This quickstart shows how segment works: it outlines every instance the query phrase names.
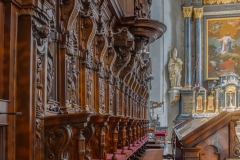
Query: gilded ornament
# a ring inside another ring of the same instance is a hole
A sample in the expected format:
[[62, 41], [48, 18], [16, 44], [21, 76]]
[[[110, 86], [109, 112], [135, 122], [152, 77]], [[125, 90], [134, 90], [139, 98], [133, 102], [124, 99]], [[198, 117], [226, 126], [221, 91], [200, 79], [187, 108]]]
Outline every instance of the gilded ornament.
[[204, 0], [203, 3], [204, 5], [208, 4], [206, 5], [219, 4], [227, 4], [240, 2], [240, 0]]
[[192, 8], [194, 7], [190, 6], [188, 7], [183, 7], [183, 12], [182, 13], [184, 18], [192, 17]]
[[194, 8], [194, 18], [202, 18], [203, 14], [203, 8]]

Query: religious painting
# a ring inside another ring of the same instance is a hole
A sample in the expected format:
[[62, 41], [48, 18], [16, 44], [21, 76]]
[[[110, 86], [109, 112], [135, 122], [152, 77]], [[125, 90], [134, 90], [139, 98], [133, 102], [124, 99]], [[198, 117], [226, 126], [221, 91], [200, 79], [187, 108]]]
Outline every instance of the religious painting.
[[202, 106], [202, 96], [198, 95], [200, 96], [197, 96], [197, 105], [196, 110], [198, 111], [202, 111], [203, 107]]
[[206, 39], [205, 43], [206, 59], [205, 57], [206, 65], [206, 79], [210, 80], [213, 79], [218, 79], [219, 76], [226, 73], [232, 72], [238, 74], [240, 77], [240, 17], [227, 17], [223, 18], [206, 18], [205, 22], [206, 28], [205, 33]]
[[208, 103], [207, 110], [210, 111], [214, 111], [214, 98], [211, 94], [209, 97], [208, 95]]

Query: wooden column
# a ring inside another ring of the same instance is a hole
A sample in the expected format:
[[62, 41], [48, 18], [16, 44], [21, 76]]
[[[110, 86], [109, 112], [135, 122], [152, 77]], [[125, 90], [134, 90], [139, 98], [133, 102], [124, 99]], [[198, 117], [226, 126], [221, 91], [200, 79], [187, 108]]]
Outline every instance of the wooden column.
[[126, 129], [127, 123], [129, 119], [129, 117], [123, 117], [121, 120], [120, 124], [119, 125], [119, 131], [118, 144], [118, 148], [122, 149], [121, 155], [122, 154], [126, 154], [124, 148], [124, 147], [126, 144]]
[[119, 133], [119, 122], [120, 122], [122, 117], [120, 116], [112, 116], [109, 118], [108, 125], [108, 133], [106, 137], [106, 152], [108, 153], [112, 153], [117, 152], [118, 135]]
[[131, 150], [131, 145], [133, 142], [133, 126], [134, 118], [129, 118], [129, 121], [127, 123], [127, 136], [128, 146], [128, 150]]
[[105, 147], [106, 145], [105, 140], [105, 136], [107, 133], [106, 131], [107, 123], [109, 119], [109, 115], [104, 115], [98, 114], [96, 115], [92, 115], [90, 118], [90, 124], [92, 124], [95, 130], [95, 131], [92, 138], [91, 139], [89, 144], [90, 148], [91, 148], [90, 153], [91, 158], [96, 159], [106, 159], [106, 154]]

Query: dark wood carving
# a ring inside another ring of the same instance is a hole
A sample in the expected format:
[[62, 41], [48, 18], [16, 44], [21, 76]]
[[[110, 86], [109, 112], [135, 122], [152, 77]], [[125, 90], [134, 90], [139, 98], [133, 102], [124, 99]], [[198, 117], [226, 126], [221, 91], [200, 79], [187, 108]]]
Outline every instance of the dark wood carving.
[[92, 159], [91, 158], [89, 154], [90, 152], [90, 150], [89, 143], [92, 138], [95, 131], [95, 130], [92, 124], [91, 125], [90, 121], [87, 127], [86, 126], [83, 132], [83, 134], [85, 138], [85, 142], [86, 148], [85, 156], [84, 158], [88, 160]]
[[[10, 1], [0, 1], [0, 89], [0, 98], [10, 101], [9, 106], [6, 111], [11, 112], [20, 111], [24, 115], [15, 118], [4, 116], [4, 123], [8, 123], [8, 129], [6, 134], [10, 137], [2, 143], [8, 143], [4, 159], [22, 159], [26, 160], [59, 159], [79, 160], [86, 159], [105, 159], [110, 152], [114, 160], [118, 157], [117, 148], [121, 149], [123, 154], [125, 145], [129, 148], [138, 139], [142, 140], [145, 135], [143, 121], [139, 125], [137, 120], [146, 119], [148, 92], [147, 84], [150, 76], [151, 67], [149, 61], [143, 58], [148, 44], [161, 37], [167, 28], [162, 23], [150, 19], [150, 11], [151, 1], [124, 1], [130, 6], [132, 15], [126, 15], [119, 0], [31, 0], [25, 1], [14, 0]], [[136, 158], [133, 152], [131, 158]]]
[[120, 122], [122, 117], [120, 116], [117, 117], [113, 116], [109, 118], [108, 125], [108, 135], [106, 137], [106, 152], [108, 153], [112, 153], [117, 152], [118, 135], [119, 133], [119, 122]]
[[42, 82], [44, 77], [43, 74], [43, 69], [44, 57], [47, 52], [46, 47], [47, 49], [47, 40], [50, 30], [50, 29], [47, 25], [43, 25], [37, 24], [37, 23], [34, 19], [32, 22], [33, 35], [36, 40], [37, 49], [36, 62], [36, 105], [36, 128], [37, 126], [36, 134], [38, 138], [41, 138], [41, 134], [40, 133], [44, 124], [43, 125], [44, 114], [44, 110], [45, 110], [43, 105], [44, 101], [43, 94], [43, 84]]
[[134, 118], [130, 118], [128, 122], [127, 123], [127, 128], [126, 126], [127, 130], [127, 145], [129, 150], [131, 150], [131, 144], [133, 144], [133, 129], [132, 128], [134, 127], [132, 127], [134, 120]]
[[136, 0], [135, 3], [135, 14], [140, 18], [150, 18], [151, 14], [150, 8], [152, 3], [152, 0]]
[[46, 151], [45, 153], [46, 159], [51, 159], [55, 160], [62, 159], [68, 159], [68, 154], [69, 144], [71, 140], [72, 136], [72, 131], [70, 127], [66, 126], [60, 126], [62, 127], [47, 128], [46, 131], [45, 130], [47, 136], [45, 137]]
[[126, 129], [127, 123], [129, 119], [129, 117], [123, 117], [121, 120], [120, 124], [119, 125], [118, 143], [118, 148], [121, 149], [122, 149], [121, 154], [126, 154], [125, 151], [124, 146], [125, 148], [126, 142]]
[[106, 147], [105, 139], [105, 135], [107, 135], [107, 122], [109, 119], [109, 115], [104, 115], [98, 114], [90, 117], [90, 124], [92, 124], [94, 128], [95, 132], [94, 131], [93, 135], [92, 139], [91, 139], [89, 144], [91, 149], [90, 151], [90, 155], [92, 158], [96, 158], [105, 159], [107, 155], [106, 154], [105, 145]]

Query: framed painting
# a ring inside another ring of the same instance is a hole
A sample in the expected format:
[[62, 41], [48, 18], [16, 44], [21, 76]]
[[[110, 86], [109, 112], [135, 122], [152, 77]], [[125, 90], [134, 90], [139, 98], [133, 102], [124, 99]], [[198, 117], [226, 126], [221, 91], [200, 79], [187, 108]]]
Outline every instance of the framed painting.
[[231, 72], [238, 74], [240, 76], [240, 16], [232, 16], [230, 17], [205, 17], [205, 54], [205, 65], [206, 63], [205, 76], [207, 80], [218, 79], [220, 75]]

